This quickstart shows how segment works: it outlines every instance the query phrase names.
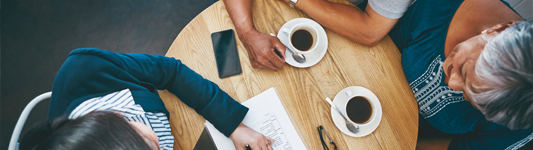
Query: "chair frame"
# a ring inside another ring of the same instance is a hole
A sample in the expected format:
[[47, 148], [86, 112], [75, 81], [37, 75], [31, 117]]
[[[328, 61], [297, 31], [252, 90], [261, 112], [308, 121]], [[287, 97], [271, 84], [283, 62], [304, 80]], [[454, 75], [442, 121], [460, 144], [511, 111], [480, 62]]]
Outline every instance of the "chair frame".
[[46, 92], [36, 97], [31, 101], [29, 103], [24, 109], [21, 114], [17, 122], [12, 134], [11, 139], [8, 150], [18, 150], [19, 145], [18, 141], [23, 127], [32, 109], [39, 103], [51, 97], [52, 92]]

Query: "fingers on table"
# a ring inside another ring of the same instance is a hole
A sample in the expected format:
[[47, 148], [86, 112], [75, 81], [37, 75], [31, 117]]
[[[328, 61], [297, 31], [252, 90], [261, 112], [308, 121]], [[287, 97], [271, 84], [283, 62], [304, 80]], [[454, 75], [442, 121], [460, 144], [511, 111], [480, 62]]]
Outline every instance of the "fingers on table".
[[274, 144], [275, 140], [269, 137], [264, 136], [268, 139], [267, 140], [271, 145]]
[[268, 142], [267, 144], [268, 144], [267, 148], [269, 149], [267, 150], [273, 150], [273, 145], [275, 141], [275, 140], [269, 137], [266, 137]]
[[265, 54], [266, 55], [262, 57], [257, 60], [260, 65], [262, 65], [262, 67], [267, 68], [274, 71], [277, 71], [283, 66], [284, 62], [274, 53], [274, 49], [272, 48], [270, 51]]
[[263, 67], [261, 66], [256, 62], [258, 61], [253, 60], [255, 59], [250, 58], [250, 62], [253, 68], [256, 68]]
[[272, 41], [271, 41], [275, 49], [279, 52], [282, 57], [280, 58], [284, 60], [286, 56], [285, 54], [286, 50], [286, 48], [276, 36]]
[[257, 143], [255, 144], [251, 144], [249, 145], [252, 150], [267, 150], [266, 145], [261, 143], [262, 144]]
[[236, 150], [247, 150], [246, 147], [247, 146], [235, 146]]
[[256, 60], [258, 65], [257, 69], [258, 68], [266, 68], [272, 70], [277, 71], [277, 69], [274, 65], [269, 59], [271, 58], [267, 56], [271, 54], [267, 54], [266, 56], [259, 58]]
[[253, 140], [256, 142], [250, 143], [249, 144], [250, 148], [253, 150], [273, 150], [273, 145], [275, 140], [266, 136], [262, 135], [264, 136], [260, 139], [256, 140]]
[[277, 68], [271, 63], [269, 59], [271, 58], [270, 53], [263, 54], [263, 56], [259, 55], [258, 57], [257, 54], [253, 53], [249, 51], [249, 56], [250, 64], [251, 64], [253, 68], [259, 69], [268, 68], [266, 69], [276, 70], [277, 72]]
[[268, 57], [271, 64], [273, 68], [271, 69], [276, 71], [283, 66], [285, 62], [284, 59], [285, 58], [280, 58], [276, 52], [274, 51], [279, 51], [275, 49], [275, 48], [274, 46], [268, 54], [266, 54], [270, 57]]

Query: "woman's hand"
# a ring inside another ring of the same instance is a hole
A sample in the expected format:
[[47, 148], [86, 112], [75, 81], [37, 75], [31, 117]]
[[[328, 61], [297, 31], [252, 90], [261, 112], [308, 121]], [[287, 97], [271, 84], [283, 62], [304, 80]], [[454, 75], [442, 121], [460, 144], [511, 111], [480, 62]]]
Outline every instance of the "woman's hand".
[[251, 30], [241, 34], [239, 37], [246, 49], [247, 49], [250, 62], [253, 68], [266, 68], [274, 71], [278, 71], [285, 63], [285, 47], [276, 36], [272, 36], [267, 34], [261, 33], [255, 30]]
[[230, 136], [237, 150], [246, 150], [246, 145], [250, 145], [248, 146], [253, 150], [273, 150], [272, 145], [274, 143], [274, 139], [267, 137], [262, 134], [257, 132], [241, 123]]

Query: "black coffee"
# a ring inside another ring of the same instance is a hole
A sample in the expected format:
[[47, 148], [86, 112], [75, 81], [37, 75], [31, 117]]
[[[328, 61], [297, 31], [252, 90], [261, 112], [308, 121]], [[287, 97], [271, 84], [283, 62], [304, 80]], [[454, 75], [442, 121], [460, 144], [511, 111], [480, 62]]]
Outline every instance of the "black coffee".
[[302, 51], [306, 51], [310, 49], [313, 44], [313, 38], [310, 32], [306, 30], [302, 29], [298, 29], [300, 30], [295, 31], [292, 36], [291, 39], [292, 45], [297, 49]]
[[358, 97], [354, 97], [347, 103], [346, 112], [349, 118], [354, 122], [360, 124], [366, 123], [371, 117], [372, 115], [372, 107], [370, 103], [367, 99], [363, 97], [357, 96]]

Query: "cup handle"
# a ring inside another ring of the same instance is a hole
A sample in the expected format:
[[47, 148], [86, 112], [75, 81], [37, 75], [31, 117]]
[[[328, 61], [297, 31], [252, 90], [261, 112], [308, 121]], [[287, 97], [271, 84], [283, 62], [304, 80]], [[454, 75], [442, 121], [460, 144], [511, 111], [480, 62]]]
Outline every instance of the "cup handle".
[[287, 35], [291, 34], [290, 33], [289, 29], [290, 30], [289, 28], [282, 28], [282, 32], [286, 34]]
[[346, 90], [345, 93], [348, 98], [352, 97], [353, 95], [353, 94], [350, 90]]

